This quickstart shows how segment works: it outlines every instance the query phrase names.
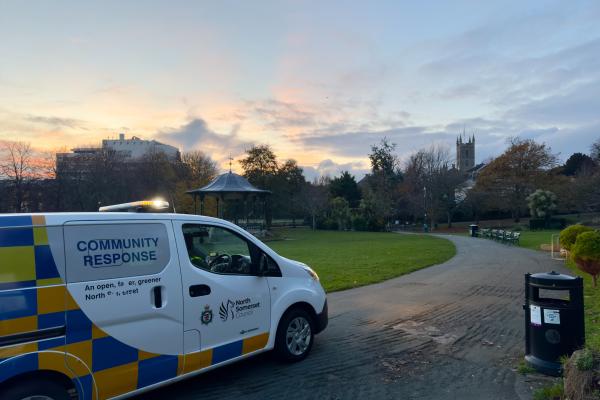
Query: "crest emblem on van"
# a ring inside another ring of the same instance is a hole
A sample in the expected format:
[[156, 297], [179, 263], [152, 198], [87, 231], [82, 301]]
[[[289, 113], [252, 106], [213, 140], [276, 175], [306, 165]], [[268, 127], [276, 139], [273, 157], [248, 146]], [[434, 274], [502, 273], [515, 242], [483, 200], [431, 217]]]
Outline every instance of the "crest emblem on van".
[[213, 319], [213, 311], [211, 310], [209, 305], [205, 305], [204, 310], [201, 314], [201, 322], [203, 325], [207, 325], [211, 323]]
[[221, 320], [225, 322], [229, 319], [233, 319], [235, 318], [234, 311], [235, 303], [231, 300], [228, 299], [227, 302], [222, 302], [219, 311], [219, 313]]

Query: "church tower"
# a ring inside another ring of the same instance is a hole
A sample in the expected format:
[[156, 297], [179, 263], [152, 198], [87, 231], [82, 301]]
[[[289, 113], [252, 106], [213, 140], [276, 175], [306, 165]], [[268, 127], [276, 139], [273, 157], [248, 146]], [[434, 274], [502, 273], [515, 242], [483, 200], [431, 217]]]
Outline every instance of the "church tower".
[[456, 145], [456, 161], [459, 171], [463, 172], [467, 171], [475, 166], [475, 139], [474, 135], [465, 139], [464, 139], [462, 135], [457, 138]]

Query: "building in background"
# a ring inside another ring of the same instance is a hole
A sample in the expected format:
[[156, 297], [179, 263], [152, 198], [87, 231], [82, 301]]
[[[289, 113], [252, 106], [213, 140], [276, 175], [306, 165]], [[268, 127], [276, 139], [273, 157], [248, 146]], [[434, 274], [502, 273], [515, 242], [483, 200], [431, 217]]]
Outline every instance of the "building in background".
[[146, 156], [150, 156], [154, 154], [164, 154], [169, 161], [180, 161], [181, 157], [179, 150], [176, 147], [161, 143], [155, 140], [145, 140], [138, 137], [134, 136], [129, 139], [125, 139], [125, 134], [120, 133], [118, 139], [104, 139], [100, 147], [83, 147], [73, 148], [69, 153], [56, 153], [56, 168], [57, 176], [67, 176], [77, 174], [84, 174], [96, 165], [98, 158], [109, 155], [126, 163], [142, 161]]
[[474, 135], [466, 140], [464, 140], [462, 135], [457, 138], [456, 145], [456, 159], [457, 167], [459, 171], [465, 173], [475, 167], [475, 139]]
[[109, 149], [119, 153], [127, 160], [135, 161], [149, 154], [156, 153], [163, 153], [172, 161], [178, 161], [180, 158], [180, 151], [175, 147], [161, 143], [155, 140], [144, 140], [134, 136], [130, 139], [125, 139], [125, 134], [121, 133], [119, 135], [119, 139], [104, 139], [102, 142], [102, 149]]
[[456, 158], [457, 168], [464, 178], [464, 182], [457, 187], [455, 191], [455, 198], [457, 202], [461, 202], [466, 198], [468, 191], [472, 189], [475, 185], [479, 175], [487, 165], [486, 163], [475, 164], [475, 136], [473, 135], [465, 140], [462, 135], [457, 138], [456, 145]]

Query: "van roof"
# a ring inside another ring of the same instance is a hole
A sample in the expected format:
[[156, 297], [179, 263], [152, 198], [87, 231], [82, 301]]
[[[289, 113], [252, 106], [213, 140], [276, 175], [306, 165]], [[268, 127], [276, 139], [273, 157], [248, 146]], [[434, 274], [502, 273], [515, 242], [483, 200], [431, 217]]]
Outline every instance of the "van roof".
[[[195, 220], [199, 222], [217, 222], [229, 225], [235, 225], [227, 221], [212, 217], [188, 214], [168, 213], [145, 213], [123, 212], [59, 212], [57, 213], [22, 213], [0, 214], [0, 220], [5, 219], [11, 219], [17, 217], [26, 217], [43, 216], [47, 218], [51, 218], [54, 222], [54, 224], [77, 220], [94, 221], [127, 220]], [[4, 225], [0, 222], [0, 226]]]

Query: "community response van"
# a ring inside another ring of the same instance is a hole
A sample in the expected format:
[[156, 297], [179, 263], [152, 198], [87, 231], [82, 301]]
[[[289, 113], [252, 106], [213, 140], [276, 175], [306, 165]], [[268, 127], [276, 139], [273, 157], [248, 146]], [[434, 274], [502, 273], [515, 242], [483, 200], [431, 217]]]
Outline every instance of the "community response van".
[[327, 326], [327, 300], [317, 276], [308, 266], [282, 257], [244, 230], [226, 221], [209, 217], [175, 214], [118, 212], [110, 213], [0, 214], [0, 400], [37, 398], [63, 400], [75, 395], [80, 399], [103, 399], [133, 395], [271, 349], [284, 359], [294, 361], [303, 359], [311, 349], [314, 336]]

